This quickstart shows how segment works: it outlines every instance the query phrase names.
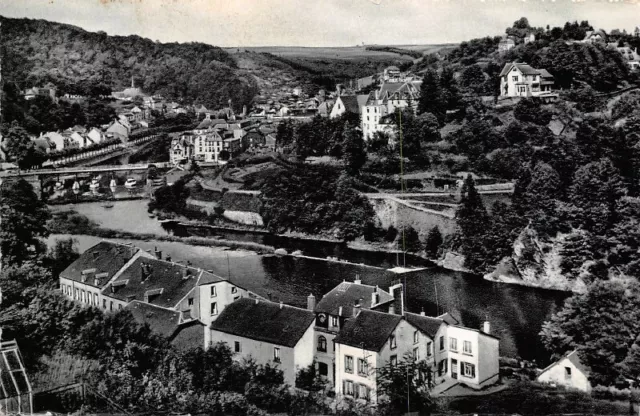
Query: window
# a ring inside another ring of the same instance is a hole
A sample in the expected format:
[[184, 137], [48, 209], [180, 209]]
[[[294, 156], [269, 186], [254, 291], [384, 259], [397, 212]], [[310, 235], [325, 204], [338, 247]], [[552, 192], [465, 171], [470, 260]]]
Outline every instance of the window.
[[344, 394], [346, 395], [353, 396], [354, 394], [354, 389], [353, 382], [351, 381], [345, 381], [344, 384], [345, 384], [344, 389]]
[[210, 297], [216, 297], [217, 295], [217, 293], [216, 286], [211, 286]]
[[98, 294], [94, 294], [94, 304], [97, 308], [99, 305], [99, 301]]
[[122, 310], [123, 309], [123, 305], [121, 304], [118, 305], [118, 310]]
[[110, 303], [110, 311], [113, 311], [113, 308], [114, 304], [112, 300]]
[[396, 366], [397, 364], [397, 355], [392, 355], [390, 358], [390, 363], [392, 366]]
[[188, 301], [188, 306], [193, 306], [194, 304], [194, 298], [189, 298]]
[[463, 352], [466, 354], [472, 354], [472, 345], [470, 341], [464, 341], [463, 344]]
[[466, 377], [471, 378], [475, 378], [475, 366], [476, 365], [464, 362], [462, 364], [463, 375]]
[[85, 292], [86, 291], [82, 290], [80, 292], [80, 299], [83, 304], [85, 301]]
[[349, 373], [353, 373], [353, 357], [351, 356], [345, 356], [345, 372]]
[[368, 387], [362, 384], [360, 384], [359, 383], [358, 388], [356, 391], [356, 398], [368, 399], [369, 393], [368, 395], [369, 391]]
[[413, 343], [416, 344], [419, 342], [419, 333], [416, 329], [416, 331], [414, 331], [413, 336]]
[[515, 76], [512, 76], [512, 80], [515, 82], [518, 82], [519, 78], [517, 75], [513, 75]]
[[216, 315], [218, 314], [217, 303], [218, 302], [215, 302], [211, 303], [210, 311], [210, 315]]
[[331, 325], [335, 327], [338, 327], [339, 323], [338, 317], [336, 316], [332, 316], [331, 319]]
[[441, 351], [444, 350], [445, 346], [444, 345], [444, 336], [441, 336], [439, 339], [440, 349]]
[[395, 349], [397, 347], [395, 334], [391, 334], [389, 338], [390, 345], [390, 349]]
[[317, 350], [321, 352], [326, 352], [327, 350], [327, 342], [325, 337], [324, 336], [320, 336], [318, 337]]
[[234, 352], [239, 353], [241, 352], [241, 346], [240, 342], [236, 341], [234, 343]]
[[328, 376], [328, 365], [325, 363], [319, 362], [318, 365], [318, 371], [321, 376]]
[[413, 349], [413, 357], [414, 361], [419, 361], [419, 347], [418, 349], [417, 347]]
[[279, 363], [281, 359], [280, 358], [280, 348], [276, 347], [274, 347], [274, 362], [278, 362]]
[[232, 285], [231, 292], [232, 294], [236, 294], [237, 292], [237, 287], [233, 286]]
[[105, 299], [103, 299], [103, 309], [107, 309], [107, 300]]
[[359, 358], [358, 361], [358, 374], [362, 376], [368, 376], [368, 364], [366, 360]]
[[569, 367], [565, 367], [565, 380], [571, 380], [572, 376], [572, 369]]
[[427, 345], [427, 356], [430, 357], [432, 356], [432, 342], [428, 342]]
[[458, 350], [457, 345], [457, 339], [455, 338], [450, 338], [450, 350], [452, 351], [456, 351]]
[[74, 300], [79, 300], [79, 289], [76, 288], [75, 291]]

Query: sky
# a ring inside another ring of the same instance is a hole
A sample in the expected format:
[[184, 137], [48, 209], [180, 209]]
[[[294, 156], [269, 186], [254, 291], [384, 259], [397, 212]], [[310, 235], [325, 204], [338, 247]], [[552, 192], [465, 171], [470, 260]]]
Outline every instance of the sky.
[[394, 45], [454, 43], [478, 37], [499, 35], [518, 18], [526, 16], [532, 26], [560, 25], [569, 20], [588, 20], [594, 27], [609, 30], [616, 28], [631, 30], [640, 25], [640, 0], [626, 0], [635, 2], [583, 0], [0, 0], [0, 16], [43, 19], [72, 24], [90, 31], [104, 31], [111, 35], [138, 35], [163, 42], [181, 42], [198, 41], [224, 47], [246, 46], [352, 46], [364, 43]]

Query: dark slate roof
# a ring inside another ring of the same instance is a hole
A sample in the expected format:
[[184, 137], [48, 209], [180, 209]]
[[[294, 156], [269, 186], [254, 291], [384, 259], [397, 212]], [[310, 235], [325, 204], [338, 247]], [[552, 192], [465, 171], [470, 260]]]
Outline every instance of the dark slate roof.
[[[111, 288], [103, 289], [107, 295], [127, 302], [135, 300], [144, 301], [146, 292], [152, 295], [148, 302], [154, 305], [171, 308], [176, 306], [189, 292], [197, 286], [200, 278], [205, 272], [195, 268], [152, 258], [140, 258], [126, 268], [111, 286], [115, 286], [114, 293]], [[142, 263], [149, 265], [149, 277], [143, 280], [142, 271]], [[190, 274], [184, 277], [185, 270]]]
[[167, 338], [171, 337], [178, 327], [180, 320], [180, 312], [156, 306], [146, 303], [138, 301], [133, 301], [127, 305], [126, 309], [130, 311], [137, 322], [142, 324], [147, 323], [154, 332]]
[[104, 287], [111, 278], [140, 250], [135, 247], [111, 242], [103, 241], [86, 250], [80, 257], [65, 269], [60, 275], [60, 277], [80, 282], [82, 279], [82, 272], [95, 268], [95, 272], [87, 275], [86, 284], [94, 286], [94, 276], [106, 272], [106, 276], [100, 278], [100, 287]]
[[507, 63], [504, 67], [499, 76], [501, 77], [507, 75], [515, 65], [524, 75], [539, 75], [540, 71], [534, 68], [527, 64], [515, 62], [511, 63]]
[[347, 112], [358, 114], [360, 113], [360, 109], [358, 101], [358, 97], [354, 95], [345, 95], [339, 97], [343, 103]]
[[224, 124], [226, 127], [227, 121], [223, 119], [207, 119], [205, 118], [196, 128], [196, 130], [200, 130], [209, 128], [214, 126], [218, 124]]
[[258, 301], [246, 298], [241, 298], [226, 307], [220, 315], [211, 325], [211, 329], [217, 331], [255, 340], [267, 342], [288, 347], [294, 347], [314, 321], [316, 315], [311, 311], [290, 306], [266, 301]]
[[387, 341], [392, 333], [403, 318], [401, 315], [390, 314], [367, 310], [362, 310], [356, 318], [348, 319], [345, 325], [338, 335], [334, 340], [337, 343], [365, 349], [369, 351], [380, 351]]
[[459, 320], [454, 317], [449, 313], [447, 312], [437, 317], [437, 319], [441, 319], [442, 320], [446, 323], [450, 325], [457, 325], [460, 323]]
[[[339, 307], [343, 306], [342, 316], [353, 316], [353, 308], [358, 300], [360, 304], [360, 308], [365, 309], [371, 309], [372, 294], [376, 289], [374, 286], [359, 284], [351, 282], [342, 282], [337, 286], [326, 294], [324, 296], [316, 306], [315, 312], [337, 315]], [[379, 288], [377, 290], [379, 294], [379, 303], [375, 305], [386, 304], [392, 301], [393, 297], [387, 292]]]
[[407, 321], [432, 339], [435, 338], [436, 334], [439, 329], [441, 325], [446, 324], [443, 319], [424, 316], [417, 314], [405, 312], [405, 317]]

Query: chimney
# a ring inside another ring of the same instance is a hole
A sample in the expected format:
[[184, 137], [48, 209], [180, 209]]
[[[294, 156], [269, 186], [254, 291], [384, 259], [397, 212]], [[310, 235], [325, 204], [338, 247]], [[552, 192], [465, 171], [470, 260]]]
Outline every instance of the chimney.
[[377, 292], [377, 286], [376, 288], [372, 294], [371, 299], [371, 305], [372, 309], [375, 305], [377, 305], [379, 301], [379, 295]]
[[356, 279], [354, 280], [354, 284], [361, 285], [362, 283], [361, 278], [360, 280], [359, 275], [356, 275]]
[[338, 311], [338, 316], [342, 316], [343, 308], [342, 306], [339, 306]]
[[392, 302], [389, 306], [389, 310], [388, 313], [393, 315], [394, 313], [395, 315], [395, 306]]
[[420, 313], [421, 316], [426, 316], [426, 314], [424, 308], [425, 307], [423, 307]]
[[307, 298], [307, 309], [314, 312], [316, 304], [316, 299], [314, 295], [312, 294], [310, 294]]
[[282, 309], [283, 309], [284, 306], [283, 301], [280, 301], [279, 304], [279, 308]]
[[487, 334], [490, 334], [490, 322], [488, 321], [484, 321], [483, 326], [483, 332]]
[[359, 314], [361, 310], [361, 305], [359, 300], [356, 300], [353, 309], [353, 317], [357, 317]]
[[158, 250], [157, 247], [154, 247], [154, 253], [156, 257], [158, 260], [162, 260], [162, 251]]
[[165, 259], [167, 260], [165, 261], [171, 262], [171, 260], [172, 260], [170, 255], [167, 255]]

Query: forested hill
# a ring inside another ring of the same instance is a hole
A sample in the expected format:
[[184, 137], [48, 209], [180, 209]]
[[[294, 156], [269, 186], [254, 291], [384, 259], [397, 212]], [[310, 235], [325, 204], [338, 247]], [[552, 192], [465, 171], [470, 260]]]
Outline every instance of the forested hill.
[[234, 59], [221, 48], [201, 43], [161, 43], [136, 36], [110, 36], [103, 32], [89, 32], [74, 26], [41, 20], [4, 18], [0, 16], [2, 25], [3, 71], [5, 82], [17, 82], [20, 88], [52, 82], [58, 86], [60, 93], [88, 94], [92, 89], [106, 87], [115, 91], [120, 90], [130, 85], [133, 76], [137, 86], [147, 93], [160, 94], [172, 100], [203, 103], [207, 107], [215, 107], [225, 104], [231, 97], [236, 108], [249, 103], [259, 90], [252, 76], [238, 70]]

